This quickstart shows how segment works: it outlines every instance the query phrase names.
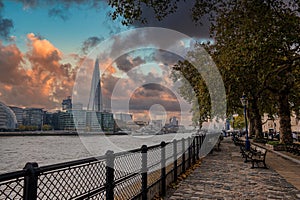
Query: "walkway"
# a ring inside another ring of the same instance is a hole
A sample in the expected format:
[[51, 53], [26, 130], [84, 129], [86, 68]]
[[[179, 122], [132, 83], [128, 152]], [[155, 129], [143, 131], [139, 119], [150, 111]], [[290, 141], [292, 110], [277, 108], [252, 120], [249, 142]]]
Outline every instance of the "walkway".
[[[166, 199], [174, 200], [181, 199], [189, 199], [193, 200], [200, 199], [248, 199], [250, 200], [255, 199], [261, 200], [266, 199], [300, 199], [300, 191], [291, 184], [293, 178], [293, 183], [299, 183], [300, 179], [300, 165], [292, 167], [298, 167], [298, 171], [290, 171], [291, 167], [289, 163], [284, 159], [270, 152], [267, 153], [267, 164], [271, 169], [250, 169], [252, 163], [244, 163], [239, 151], [238, 147], [234, 146], [230, 138], [225, 138], [221, 144], [221, 151], [208, 155], [197, 169], [186, 179], [179, 184], [179, 188], [167, 197]], [[290, 183], [285, 180], [279, 173], [284, 173], [290, 178]], [[274, 170], [272, 169], [278, 169], [278, 172]]]

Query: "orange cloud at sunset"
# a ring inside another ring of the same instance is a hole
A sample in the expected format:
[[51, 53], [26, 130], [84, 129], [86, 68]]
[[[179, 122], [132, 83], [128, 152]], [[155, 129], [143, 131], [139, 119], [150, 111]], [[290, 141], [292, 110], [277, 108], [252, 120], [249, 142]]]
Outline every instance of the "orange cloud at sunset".
[[77, 68], [68, 63], [63, 63], [63, 53], [48, 40], [39, 38], [32, 33], [27, 34], [27, 44], [28, 50], [23, 54], [15, 44], [5, 46], [0, 42], [0, 93], [2, 94], [0, 100], [8, 105], [14, 105], [23, 107], [38, 107], [52, 109], [59, 108], [61, 100], [67, 96], [71, 95]]

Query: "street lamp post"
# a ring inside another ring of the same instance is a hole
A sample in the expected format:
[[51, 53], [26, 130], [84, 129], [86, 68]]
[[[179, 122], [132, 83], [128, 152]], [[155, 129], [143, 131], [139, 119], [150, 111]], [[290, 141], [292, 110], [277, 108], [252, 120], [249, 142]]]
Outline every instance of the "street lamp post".
[[247, 106], [248, 100], [245, 94], [244, 93], [241, 99], [240, 99], [242, 103], [243, 107], [244, 105], [244, 110], [245, 124], [246, 134], [245, 147], [246, 151], [250, 150], [250, 143], [248, 135], [248, 128], [247, 119], [247, 115], [246, 110], [247, 112]]

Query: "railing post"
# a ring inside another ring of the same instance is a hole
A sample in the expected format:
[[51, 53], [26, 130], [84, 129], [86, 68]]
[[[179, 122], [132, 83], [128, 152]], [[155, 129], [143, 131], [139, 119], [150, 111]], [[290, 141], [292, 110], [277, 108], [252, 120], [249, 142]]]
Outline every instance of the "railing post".
[[26, 163], [25, 167], [22, 169], [25, 169], [27, 171], [28, 175], [24, 177], [24, 185], [23, 196], [24, 200], [35, 200], [37, 199], [37, 195], [38, 177], [39, 173], [38, 168], [38, 164], [34, 162], [35, 163]]
[[188, 166], [191, 167], [192, 152], [192, 144], [191, 139], [192, 138], [188, 137], [188, 146], [189, 144], [188, 151], [188, 156], [189, 154], [188, 162]]
[[194, 165], [196, 162], [196, 140], [195, 142], [196, 138], [195, 136], [192, 140], [192, 152], [193, 150], [192, 154], [193, 156], [192, 157], [192, 161]]
[[166, 148], [166, 144], [163, 140], [161, 143], [161, 189], [162, 187], [161, 195], [164, 197], [166, 194], [166, 154], [165, 156], [166, 152], [165, 146]]
[[194, 137], [196, 138], [196, 159], [199, 160], [200, 144], [199, 139], [200, 141], [200, 136], [198, 136]]
[[186, 160], [185, 155], [185, 140], [186, 139], [182, 138], [182, 173], [184, 173], [186, 168], [185, 163], [185, 158]]
[[109, 200], [113, 200], [114, 198], [114, 189], [115, 185], [114, 180], [114, 164], [115, 156], [113, 151], [108, 150], [106, 153], [106, 199]]
[[147, 164], [147, 155], [148, 149], [147, 145], [143, 145], [141, 148], [142, 160], [141, 166], [142, 170], [141, 172], [142, 178], [142, 200], [147, 200], [148, 187], [147, 182], [147, 173], [148, 169]]
[[176, 182], [177, 180], [177, 141], [175, 138], [173, 141], [173, 154], [174, 164], [173, 162], [174, 172], [173, 181]]

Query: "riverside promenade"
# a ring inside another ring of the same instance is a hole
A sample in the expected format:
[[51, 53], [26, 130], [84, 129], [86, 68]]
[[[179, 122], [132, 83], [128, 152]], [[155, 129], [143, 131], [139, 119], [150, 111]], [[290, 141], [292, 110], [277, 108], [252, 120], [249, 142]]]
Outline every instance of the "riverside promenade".
[[270, 151], [267, 152], [266, 163], [269, 169], [257, 168], [251, 169], [251, 163], [244, 163], [238, 147], [234, 145], [230, 138], [225, 138], [220, 145], [221, 151], [217, 152], [215, 151], [204, 158], [200, 166], [194, 171], [184, 180], [180, 182], [177, 189], [169, 192], [168, 196], [165, 198], [170, 200], [185, 199], [189, 200], [204, 199], [237, 199], [242, 200], [247, 199], [251, 200], [255, 199], [260, 200], [282, 199], [286, 200], [291, 199], [300, 199], [300, 183], [300, 165], [284, 158]]

